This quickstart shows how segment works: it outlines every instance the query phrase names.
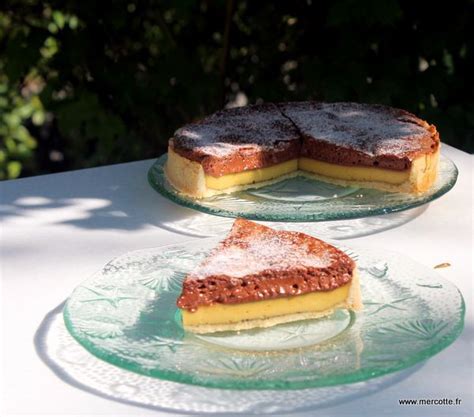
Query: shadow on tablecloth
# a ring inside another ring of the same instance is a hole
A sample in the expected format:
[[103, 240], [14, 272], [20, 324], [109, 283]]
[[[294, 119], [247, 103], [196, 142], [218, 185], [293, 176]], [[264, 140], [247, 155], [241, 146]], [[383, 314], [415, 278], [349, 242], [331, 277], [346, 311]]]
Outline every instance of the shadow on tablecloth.
[[194, 386], [161, 380], [136, 374], [111, 365], [93, 356], [74, 340], [65, 327], [62, 312], [65, 301], [45, 316], [34, 337], [35, 349], [42, 361], [63, 381], [75, 387], [106, 399], [154, 410], [173, 413], [226, 415], [235, 414], [240, 415], [303, 412], [339, 405], [352, 400], [373, 394], [400, 382], [421, 368], [422, 364], [401, 372], [363, 382], [333, 387], [283, 391], [260, 390], [248, 391], [220, 390]]
[[[202, 213], [177, 205], [153, 191], [146, 179], [146, 172], [151, 162], [130, 163], [74, 172], [67, 172], [57, 176], [53, 175], [25, 181], [21, 187], [10, 187], [3, 193], [0, 208], [0, 219], [8, 219], [29, 218], [33, 213], [40, 216], [46, 224], [59, 224], [87, 230], [129, 230], [136, 231], [150, 226], [154, 226], [184, 235], [196, 237], [206, 237], [222, 235], [229, 229], [233, 219]], [[344, 239], [365, 236], [401, 226], [416, 218], [426, 210], [428, 205], [404, 211], [377, 216], [371, 216], [358, 219], [306, 223], [287, 223], [286, 228], [294, 230], [302, 230], [323, 238]], [[269, 227], [276, 224], [268, 221]]]

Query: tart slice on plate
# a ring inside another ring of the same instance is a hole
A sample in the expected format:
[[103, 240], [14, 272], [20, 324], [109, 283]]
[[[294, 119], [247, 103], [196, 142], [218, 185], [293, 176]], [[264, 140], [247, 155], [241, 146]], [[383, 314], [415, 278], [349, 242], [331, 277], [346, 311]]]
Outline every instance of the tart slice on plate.
[[176, 302], [182, 313], [184, 329], [196, 333], [209, 333], [221, 331], [234, 331], [260, 327], [268, 327], [282, 323], [328, 316], [337, 308], [360, 310], [362, 306], [356, 264], [347, 254], [327, 243], [303, 233], [276, 230], [244, 219], [237, 219], [227, 237], [191, 272], [185, 277], [181, 294]]

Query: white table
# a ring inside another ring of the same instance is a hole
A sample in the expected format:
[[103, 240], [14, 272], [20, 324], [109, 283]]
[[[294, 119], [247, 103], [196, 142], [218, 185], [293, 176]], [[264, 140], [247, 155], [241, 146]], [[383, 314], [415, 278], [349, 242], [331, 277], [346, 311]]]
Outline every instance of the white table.
[[[189, 240], [192, 236], [176, 233], [164, 225], [195, 213], [171, 203], [152, 190], [147, 183], [146, 172], [153, 161], [137, 162], [5, 182], [0, 184], [1, 246], [2, 368], [1, 372], [0, 411], [1, 415], [170, 415], [161, 409], [144, 408], [100, 397], [66, 383], [55, 375], [36, 353], [33, 338], [46, 314], [61, 304], [81, 281], [99, 269], [112, 258], [128, 251]], [[465, 331], [455, 343], [397, 383], [368, 396], [345, 401], [338, 405], [319, 409], [317, 415], [396, 415], [400, 416], [473, 415], [473, 290], [473, 156], [444, 145], [443, 153], [457, 163], [460, 173], [457, 185], [447, 195], [432, 203], [424, 213], [406, 224], [384, 232], [346, 241], [369, 247], [384, 248], [405, 254], [430, 267], [448, 261], [452, 267], [437, 270], [440, 274], [457, 285], [463, 293], [467, 306]], [[407, 398], [447, 398], [461, 398], [461, 406], [400, 406], [397, 400]], [[297, 413], [301, 415], [315, 415], [313, 411]]]

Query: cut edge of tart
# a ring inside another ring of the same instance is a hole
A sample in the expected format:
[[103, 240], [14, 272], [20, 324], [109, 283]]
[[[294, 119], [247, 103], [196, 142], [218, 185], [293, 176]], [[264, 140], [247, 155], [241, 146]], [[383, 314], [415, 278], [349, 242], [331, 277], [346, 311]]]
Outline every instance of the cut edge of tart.
[[186, 195], [196, 198], [204, 198], [222, 194], [227, 194], [245, 190], [251, 188], [258, 188], [277, 183], [289, 178], [294, 178], [302, 173], [298, 170], [298, 160], [294, 159], [277, 164], [273, 166], [244, 171], [237, 173], [229, 174], [219, 177], [213, 177], [205, 174], [204, 170], [201, 164], [183, 157], [174, 151], [172, 147], [168, 148], [168, 159], [164, 168], [165, 174], [170, 184], [177, 190]]
[[214, 177], [206, 175], [201, 164], [181, 156], [170, 147], [168, 151], [168, 158], [165, 168], [166, 177], [172, 186], [183, 194], [196, 198], [204, 198], [222, 194], [228, 194], [252, 188], [256, 189], [299, 176], [343, 186], [378, 189], [382, 191], [412, 194], [421, 194], [427, 191], [435, 181], [437, 177], [440, 153], [439, 149], [431, 154], [421, 156], [412, 161], [410, 169], [399, 171], [373, 167], [348, 167], [302, 157], [267, 167]]
[[194, 198], [203, 198], [253, 188], [261, 187], [300, 175], [339, 185], [372, 188], [390, 192], [421, 194], [427, 191], [436, 180], [440, 146], [439, 135], [435, 127], [405, 111], [384, 106], [353, 103], [332, 103], [298, 102], [290, 103], [257, 105], [221, 111], [202, 120], [179, 129], [169, 143], [165, 173], [170, 184], [180, 192]]
[[306, 158], [299, 158], [299, 175], [318, 180], [338, 185], [350, 187], [370, 188], [390, 192], [394, 192], [410, 194], [421, 194], [427, 191], [433, 184], [437, 177], [440, 153], [439, 148], [434, 153], [427, 155], [420, 156], [412, 161], [410, 169], [403, 171], [392, 171], [387, 169], [367, 167], [344, 167], [337, 165], [314, 160], [308, 163]]
[[224, 331], [236, 331], [328, 316], [338, 309], [360, 310], [362, 306], [359, 281], [355, 262], [345, 253], [323, 241], [299, 232], [278, 231], [244, 219], [237, 219], [228, 236], [184, 279], [182, 292], [177, 302], [182, 314], [184, 329], [196, 333], [208, 333]]

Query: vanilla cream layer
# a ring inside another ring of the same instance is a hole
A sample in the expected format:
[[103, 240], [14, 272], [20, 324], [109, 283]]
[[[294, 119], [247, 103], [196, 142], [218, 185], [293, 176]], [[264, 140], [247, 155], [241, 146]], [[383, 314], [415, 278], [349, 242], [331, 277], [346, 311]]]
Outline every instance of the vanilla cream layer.
[[391, 184], [400, 184], [408, 180], [410, 174], [410, 170], [398, 171], [375, 167], [357, 166], [343, 166], [307, 158], [300, 158], [298, 166], [301, 170], [325, 176], [329, 178], [346, 180], [347, 181], [370, 181], [385, 182]]
[[251, 170], [215, 177], [205, 174], [202, 166], [198, 163], [187, 159], [177, 154], [170, 148], [168, 154], [168, 159], [165, 170], [169, 180], [178, 190], [195, 197], [206, 197], [222, 193], [228, 193], [258, 185], [262, 186], [292, 176], [298, 175], [298, 169], [306, 175], [310, 174], [321, 180], [343, 185], [355, 185], [365, 187], [381, 189], [387, 191], [414, 193], [421, 193], [429, 189], [436, 178], [439, 156], [439, 151], [429, 155], [423, 155], [414, 160], [410, 168], [403, 171], [392, 170], [376, 167], [354, 166], [344, 166], [306, 158], [301, 158], [288, 161], [269, 167]]
[[345, 301], [349, 296], [350, 283], [333, 290], [325, 292], [316, 292], [282, 298], [235, 304], [221, 304], [217, 303], [209, 306], [201, 306], [194, 312], [190, 312], [186, 310], [182, 310], [183, 324], [185, 327], [206, 324], [218, 324], [237, 323], [241, 321], [270, 318], [272, 317], [314, 311], [323, 311], [331, 308]]
[[206, 184], [209, 188], [217, 190], [224, 190], [234, 186], [251, 184], [274, 179], [293, 172], [297, 171], [298, 167], [298, 159], [294, 159], [268, 167], [245, 171], [239, 173], [229, 174], [219, 177], [214, 177], [209, 175], [205, 175]]

